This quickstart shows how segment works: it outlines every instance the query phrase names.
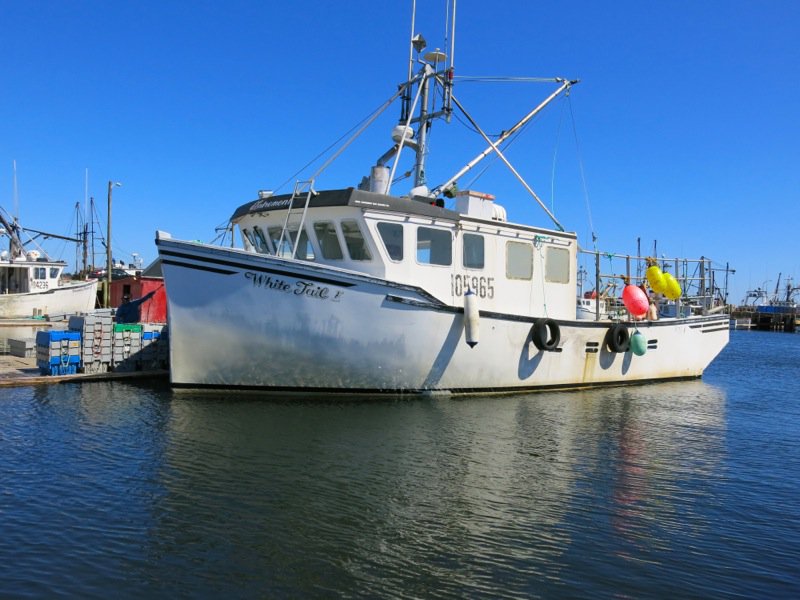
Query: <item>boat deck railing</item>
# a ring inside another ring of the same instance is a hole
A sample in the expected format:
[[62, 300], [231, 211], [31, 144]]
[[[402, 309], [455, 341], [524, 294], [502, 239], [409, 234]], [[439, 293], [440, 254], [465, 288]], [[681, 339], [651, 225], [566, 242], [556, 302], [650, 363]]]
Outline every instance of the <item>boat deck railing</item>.
[[727, 296], [728, 275], [736, 272], [727, 266], [716, 268], [710, 258], [702, 257], [698, 259], [676, 258], [660, 258], [610, 253], [593, 250], [579, 249], [579, 254], [589, 258], [594, 270], [593, 278], [584, 267], [579, 275], [581, 286], [594, 280], [594, 290], [598, 291], [596, 313], [600, 315], [600, 303], [603, 287], [614, 289], [618, 287], [621, 291], [624, 278], [636, 285], [646, 282], [645, 274], [649, 261], [655, 260], [662, 270], [671, 272], [681, 286], [682, 296], [674, 301], [675, 315], [689, 312], [696, 314], [709, 314], [723, 311], [727, 305]]
[[[284, 222], [276, 248], [278, 249], [283, 248], [284, 242], [289, 242], [292, 248], [291, 257], [295, 259], [304, 229], [304, 224], [311, 198], [317, 193], [313, 190], [314, 178], [307, 181], [297, 181], [295, 185], [293, 193], [290, 199]], [[292, 227], [291, 219], [292, 215], [301, 209], [294, 209], [294, 200], [303, 194], [304, 192], [306, 196], [297, 230], [296, 236], [291, 235], [290, 227]]]

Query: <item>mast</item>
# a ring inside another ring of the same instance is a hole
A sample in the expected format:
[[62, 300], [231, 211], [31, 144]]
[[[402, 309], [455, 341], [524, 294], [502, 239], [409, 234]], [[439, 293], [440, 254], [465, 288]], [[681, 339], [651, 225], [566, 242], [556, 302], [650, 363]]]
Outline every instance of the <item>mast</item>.
[[83, 227], [82, 241], [83, 249], [82, 255], [83, 265], [83, 269], [84, 277], [88, 270], [88, 223], [84, 220]]
[[414, 185], [417, 187], [425, 185], [425, 162], [427, 151], [427, 143], [429, 124], [428, 108], [430, 76], [434, 71], [427, 63], [424, 67], [425, 74], [420, 82], [421, 90], [421, 95], [419, 119], [419, 126], [417, 136], [416, 162], [414, 172]]
[[[412, 33], [407, 90], [409, 90], [413, 81], [413, 52], [417, 51], [417, 61], [423, 65], [417, 78], [418, 92], [421, 96], [418, 116], [410, 120], [418, 125], [416, 135], [416, 159], [414, 167], [414, 188], [424, 188], [417, 191], [422, 195], [429, 195], [426, 185], [426, 176], [425, 171], [429, 131], [433, 119], [444, 116], [448, 123], [452, 112], [451, 103], [453, 75], [452, 59], [438, 48], [425, 54], [420, 60], [419, 54], [426, 48], [427, 42], [421, 34], [414, 34], [414, 22], [416, 6], [414, 1], [414, 11], [412, 15]], [[442, 86], [443, 105], [440, 111], [432, 110], [431, 106], [435, 99], [435, 94], [431, 93], [431, 83]], [[451, 56], [454, 51], [456, 0], [452, 0], [452, 21], [445, 20], [446, 28], [450, 28], [449, 36], [451, 43]], [[411, 108], [410, 103], [410, 91], [407, 91], [404, 100], [400, 121], [404, 125], [408, 120]], [[443, 65], [444, 71], [438, 71], [439, 65]]]
[[93, 197], [90, 197], [90, 212], [92, 219], [91, 238], [92, 260], [92, 269], [94, 269], [96, 264], [95, 249], [94, 229], [95, 219], [95, 212], [94, 201]]
[[9, 238], [9, 258], [11, 261], [15, 260], [23, 249], [22, 243], [18, 235], [18, 226], [16, 222], [10, 223], [3, 215], [0, 211], [0, 223], [6, 231]]

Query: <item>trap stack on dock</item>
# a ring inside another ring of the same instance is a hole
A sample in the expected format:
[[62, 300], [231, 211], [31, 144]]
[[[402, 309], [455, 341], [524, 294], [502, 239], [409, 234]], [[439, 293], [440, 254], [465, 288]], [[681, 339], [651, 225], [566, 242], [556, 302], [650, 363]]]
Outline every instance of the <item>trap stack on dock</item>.
[[123, 372], [129, 372], [138, 370], [142, 352], [142, 324], [115, 324], [114, 327], [112, 351], [112, 366], [114, 371]]
[[169, 356], [168, 347], [168, 330], [166, 326], [162, 324], [144, 323], [142, 326], [142, 348], [140, 365], [142, 370], [162, 370], [168, 368], [168, 360]]
[[[169, 338], [166, 324], [160, 323], [115, 324], [110, 314], [83, 314], [70, 316], [68, 324], [69, 330], [43, 331], [36, 333], [35, 348], [37, 365], [43, 375], [98, 374], [112, 372], [156, 371], [169, 369]], [[15, 348], [21, 357], [25, 347], [20, 342], [20, 348]], [[24, 343], [32, 346], [33, 340]]]
[[76, 373], [81, 360], [81, 333], [76, 331], [38, 331], [36, 338], [36, 351], [37, 365], [43, 375], [67, 375]]
[[69, 330], [80, 332], [82, 340], [82, 373], [104, 373], [110, 371], [112, 360], [112, 318], [110, 314], [102, 315], [84, 315], [70, 316], [68, 324]]

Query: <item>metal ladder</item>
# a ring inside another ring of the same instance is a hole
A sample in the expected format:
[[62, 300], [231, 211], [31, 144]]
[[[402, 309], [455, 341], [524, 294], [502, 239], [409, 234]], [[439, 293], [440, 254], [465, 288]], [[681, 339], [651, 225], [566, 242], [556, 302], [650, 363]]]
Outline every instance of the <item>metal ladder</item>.
[[[292, 248], [291, 259], [296, 258], [298, 243], [302, 234], [305, 220], [308, 208], [311, 198], [318, 193], [313, 189], [314, 179], [306, 181], [297, 181], [295, 185], [293, 193], [290, 199], [285, 219], [277, 245], [275, 254], [280, 255], [283, 246], [284, 240], [288, 240]], [[294, 207], [294, 203], [295, 199], [304, 193], [306, 194], [296, 238], [293, 241], [288, 229], [291, 216], [295, 212]]]

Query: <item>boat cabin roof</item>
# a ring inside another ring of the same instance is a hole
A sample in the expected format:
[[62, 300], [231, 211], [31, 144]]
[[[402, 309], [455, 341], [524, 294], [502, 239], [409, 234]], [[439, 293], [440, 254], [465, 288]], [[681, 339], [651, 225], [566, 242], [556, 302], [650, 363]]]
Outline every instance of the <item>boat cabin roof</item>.
[[[320, 191], [315, 193], [309, 203], [309, 208], [340, 206], [351, 206], [369, 209], [381, 209], [393, 212], [451, 219], [457, 220], [462, 216], [458, 213], [437, 205], [435, 200], [425, 197], [396, 197], [358, 189], [350, 187], [345, 189]], [[260, 199], [246, 203], [237, 208], [230, 220], [234, 221], [249, 214], [286, 210], [293, 194], [285, 194]], [[295, 196], [292, 209], [301, 209], [305, 204], [307, 192]]]
[[[350, 206], [366, 210], [373, 210], [448, 220], [455, 222], [486, 222], [486, 219], [465, 214], [441, 206], [441, 202], [427, 197], [397, 197], [358, 189], [350, 187], [345, 189], [319, 191], [310, 199], [309, 208], [340, 207]], [[245, 216], [274, 212], [285, 211], [288, 207], [293, 194], [275, 195], [248, 202], [238, 207], [232, 216], [231, 221], [236, 223]], [[504, 228], [530, 231], [567, 239], [576, 239], [576, 233], [570, 232], [556, 231], [546, 228], [504, 221], [494, 223]], [[297, 195], [292, 203], [292, 210], [302, 209], [305, 204], [306, 193]]]

